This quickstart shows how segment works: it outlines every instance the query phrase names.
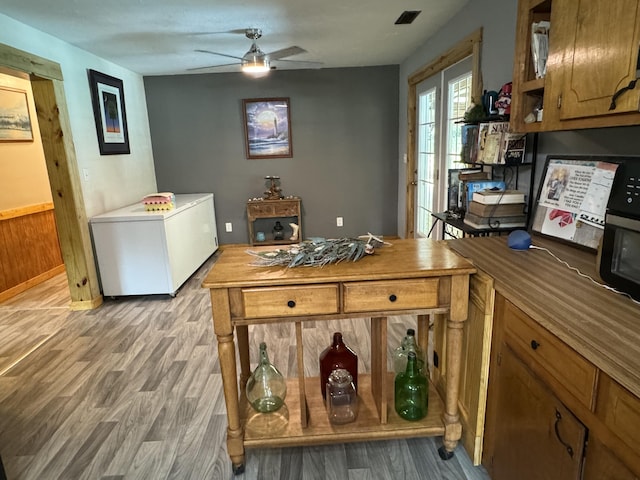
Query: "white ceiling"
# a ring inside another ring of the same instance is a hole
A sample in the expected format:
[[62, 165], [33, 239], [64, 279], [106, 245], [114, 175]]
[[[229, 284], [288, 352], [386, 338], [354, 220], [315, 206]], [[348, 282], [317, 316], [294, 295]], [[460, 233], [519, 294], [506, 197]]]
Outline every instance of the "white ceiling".
[[[261, 28], [264, 35], [257, 43], [265, 53], [296, 45], [308, 52], [286, 59], [291, 60], [322, 62], [324, 68], [400, 64], [463, 7], [467, 0], [179, 0], [0, 0], [0, 12], [21, 22], [143, 75], [151, 75], [239, 71], [239, 66], [224, 67], [193, 71], [187, 69], [234, 62], [234, 59], [194, 51], [200, 49], [241, 57], [252, 45], [242, 31], [247, 28]], [[404, 10], [422, 10], [412, 25], [394, 25], [395, 21]], [[288, 62], [274, 62], [278, 69], [304, 68], [304, 64]]]

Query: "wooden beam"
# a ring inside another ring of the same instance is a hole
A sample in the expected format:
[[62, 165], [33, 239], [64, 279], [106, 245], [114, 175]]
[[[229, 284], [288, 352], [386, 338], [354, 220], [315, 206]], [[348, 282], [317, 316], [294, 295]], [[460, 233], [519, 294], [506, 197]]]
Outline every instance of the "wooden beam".
[[0, 66], [6, 67], [30, 74], [36, 75], [43, 78], [62, 81], [63, 77], [61, 68], [59, 64], [46, 59], [6, 45], [0, 45]]
[[50, 80], [32, 76], [31, 82], [54, 205], [56, 222], [59, 234], [60, 245], [66, 269], [71, 296], [71, 309], [94, 308], [102, 303], [98, 280], [79, 178], [68, 113], [66, 106], [63, 83], [58, 80]]

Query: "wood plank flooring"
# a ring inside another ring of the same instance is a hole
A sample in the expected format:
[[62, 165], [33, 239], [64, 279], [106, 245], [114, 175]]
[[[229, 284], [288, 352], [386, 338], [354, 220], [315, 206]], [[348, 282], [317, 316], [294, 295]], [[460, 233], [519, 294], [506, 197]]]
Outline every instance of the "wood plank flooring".
[[[226, 417], [208, 291], [199, 287], [204, 276], [216, 259], [216, 254], [186, 283], [175, 298], [164, 296], [126, 297], [108, 300], [98, 309], [82, 312], [68, 311], [69, 295], [63, 274], [0, 304], [0, 453], [9, 480], [75, 479], [108, 480], [141, 479], [234, 479], [225, 445]], [[437, 453], [441, 438], [429, 438], [292, 448], [247, 450], [246, 472], [235, 479], [305, 479], [464, 479], [489, 479], [484, 468], [473, 467], [461, 446], [451, 460], [442, 462]], [[342, 331], [346, 340], [358, 352], [361, 372], [369, 369], [368, 320], [349, 320], [304, 323], [305, 373], [317, 376], [317, 356], [328, 345], [333, 331]], [[267, 342], [272, 361], [286, 374], [295, 372], [295, 333], [291, 324], [251, 327], [250, 336], [252, 362], [256, 361], [259, 341]], [[411, 321], [409, 317], [390, 318], [389, 333], [394, 344], [398, 342]]]

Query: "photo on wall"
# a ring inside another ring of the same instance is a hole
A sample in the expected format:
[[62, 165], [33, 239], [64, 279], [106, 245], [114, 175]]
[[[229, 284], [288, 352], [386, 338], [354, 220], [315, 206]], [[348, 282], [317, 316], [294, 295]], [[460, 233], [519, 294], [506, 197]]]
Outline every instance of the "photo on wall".
[[5, 87], [0, 87], [0, 141], [5, 142], [28, 141], [33, 141], [33, 136], [26, 91], [22, 90]]
[[125, 106], [123, 82], [116, 78], [93, 70], [89, 70], [89, 77], [93, 107], [99, 146], [101, 155], [120, 154], [129, 154], [130, 151]]
[[263, 99], [243, 99], [243, 109], [245, 133], [245, 143], [247, 159], [289, 158], [293, 156], [291, 133], [289, 98], [265, 98]]

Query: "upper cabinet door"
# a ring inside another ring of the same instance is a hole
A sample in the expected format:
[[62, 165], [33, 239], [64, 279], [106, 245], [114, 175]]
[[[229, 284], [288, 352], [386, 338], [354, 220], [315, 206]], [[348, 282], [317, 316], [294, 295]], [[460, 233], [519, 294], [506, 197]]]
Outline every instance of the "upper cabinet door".
[[555, 15], [556, 25], [552, 25], [565, 33], [561, 35], [566, 41], [563, 66], [565, 70], [563, 77], [561, 96], [558, 100], [561, 120], [617, 114], [627, 112], [637, 112], [639, 108], [640, 90], [640, 80], [635, 88], [624, 91], [615, 98], [615, 108], [611, 108], [614, 96], [637, 78], [640, 38], [640, 0], [570, 0], [554, 2], [554, 8], [559, 8], [559, 15]]

